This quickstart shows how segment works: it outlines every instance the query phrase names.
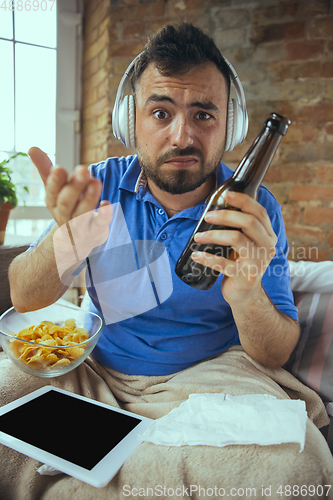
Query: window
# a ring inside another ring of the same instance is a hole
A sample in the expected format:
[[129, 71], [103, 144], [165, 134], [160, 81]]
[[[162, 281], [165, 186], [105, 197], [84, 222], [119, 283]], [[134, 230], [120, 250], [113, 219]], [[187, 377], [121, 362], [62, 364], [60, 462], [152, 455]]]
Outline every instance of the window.
[[[0, 0], [0, 56], [2, 75], [0, 82], [0, 98], [2, 114], [0, 125], [0, 160], [8, 158], [19, 151], [27, 152], [31, 146], [38, 146], [48, 154], [52, 162], [63, 165], [70, 171], [79, 163], [80, 125], [80, 109], [81, 39], [82, 3], [77, 0], [36, 0], [10, 1]], [[44, 187], [36, 168], [28, 158], [19, 157], [11, 162], [13, 172], [13, 181], [21, 186], [19, 205], [12, 213], [7, 227], [5, 244], [24, 244], [33, 241], [49, 223], [51, 216], [45, 206], [44, 197]], [[23, 185], [29, 186], [29, 195], [24, 195]]]

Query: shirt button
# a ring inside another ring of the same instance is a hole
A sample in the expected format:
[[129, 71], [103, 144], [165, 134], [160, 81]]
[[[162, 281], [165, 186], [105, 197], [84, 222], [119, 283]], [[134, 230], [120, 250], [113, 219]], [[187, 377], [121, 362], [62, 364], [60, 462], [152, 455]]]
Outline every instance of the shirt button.
[[158, 214], [163, 215], [164, 215], [164, 210], [162, 209], [158, 209]]
[[167, 238], [167, 234], [166, 233], [162, 233], [161, 236], [161, 240], [166, 240]]

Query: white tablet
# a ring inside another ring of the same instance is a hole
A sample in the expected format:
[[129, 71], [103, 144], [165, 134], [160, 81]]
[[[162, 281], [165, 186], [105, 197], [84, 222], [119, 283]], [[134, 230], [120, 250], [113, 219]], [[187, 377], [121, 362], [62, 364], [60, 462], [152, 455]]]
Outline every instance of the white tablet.
[[111, 480], [129, 456], [139, 445], [141, 441], [139, 437], [153, 420], [51, 386], [46, 386], [0, 408], [0, 442], [5, 445], [89, 484], [96, 487], [103, 487]]

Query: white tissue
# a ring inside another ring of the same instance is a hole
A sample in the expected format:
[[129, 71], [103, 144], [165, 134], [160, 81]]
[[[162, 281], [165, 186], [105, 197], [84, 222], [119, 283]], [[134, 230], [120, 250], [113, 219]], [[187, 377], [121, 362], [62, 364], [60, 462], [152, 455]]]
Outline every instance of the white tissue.
[[44, 464], [37, 469], [37, 472], [41, 475], [47, 475], [52, 476], [60, 474], [62, 474], [62, 472], [46, 464]]
[[230, 445], [257, 444], [261, 446], [293, 442], [300, 444], [300, 451], [304, 450], [307, 415], [304, 401], [298, 400], [281, 400], [269, 395], [255, 394], [239, 396], [207, 393], [203, 394], [191, 394], [189, 399], [163, 417], [153, 421], [140, 438], [155, 444], [171, 446], [194, 445], [207, 445], [220, 447]]

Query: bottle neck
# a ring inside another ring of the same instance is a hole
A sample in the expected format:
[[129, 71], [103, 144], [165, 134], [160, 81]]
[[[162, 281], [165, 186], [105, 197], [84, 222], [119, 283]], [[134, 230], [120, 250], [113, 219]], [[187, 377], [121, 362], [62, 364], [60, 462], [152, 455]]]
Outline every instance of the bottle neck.
[[235, 182], [243, 192], [255, 198], [256, 198], [258, 190], [261, 184], [271, 162], [278, 146], [282, 138], [281, 134], [275, 130], [273, 130], [268, 127], [264, 127], [244, 157], [234, 173], [232, 177]]

